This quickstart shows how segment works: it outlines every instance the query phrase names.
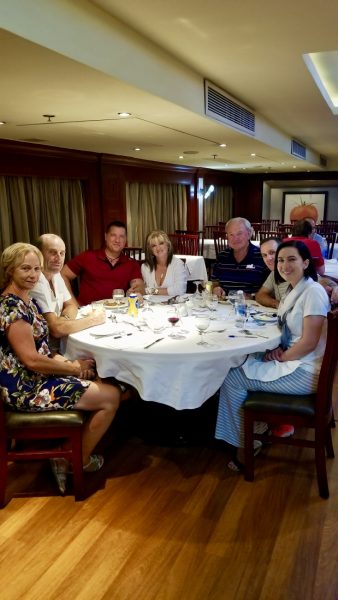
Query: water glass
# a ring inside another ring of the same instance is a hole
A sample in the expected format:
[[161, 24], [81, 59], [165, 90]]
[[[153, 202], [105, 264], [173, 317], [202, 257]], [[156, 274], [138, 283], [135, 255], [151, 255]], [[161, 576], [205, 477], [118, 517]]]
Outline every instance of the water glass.
[[247, 305], [244, 303], [235, 302], [235, 323], [236, 327], [242, 328], [244, 327], [247, 320], [247, 311], [248, 313]]
[[112, 297], [114, 301], [118, 305], [120, 305], [124, 297], [124, 290], [122, 289], [114, 289], [112, 295]]

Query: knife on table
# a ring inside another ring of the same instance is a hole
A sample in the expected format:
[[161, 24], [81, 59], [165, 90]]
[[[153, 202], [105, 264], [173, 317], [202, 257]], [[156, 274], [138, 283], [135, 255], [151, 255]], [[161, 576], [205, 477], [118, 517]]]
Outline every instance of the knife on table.
[[152, 346], [158, 342], [162, 341], [165, 338], [158, 338], [158, 339], [149, 344], [145, 346], [144, 345], [144, 349], [150, 348]]

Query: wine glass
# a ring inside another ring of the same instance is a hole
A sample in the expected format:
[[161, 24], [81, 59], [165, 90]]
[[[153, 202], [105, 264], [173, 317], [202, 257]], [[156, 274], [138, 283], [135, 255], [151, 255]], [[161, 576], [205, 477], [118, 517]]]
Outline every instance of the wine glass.
[[174, 329], [177, 323], [179, 322], [180, 318], [177, 307], [173, 307], [168, 313], [168, 320], [172, 327], [171, 333], [168, 336], [174, 339], [180, 339], [183, 337], [178, 333], [174, 330]]
[[196, 280], [192, 282], [195, 284], [196, 288], [194, 294], [195, 296], [199, 296], [199, 285], [201, 284], [202, 280]]
[[153, 312], [148, 303], [150, 301], [151, 297], [154, 293], [155, 289], [154, 287], [146, 287], [145, 289], [145, 293], [143, 296], [143, 298], [145, 302], [143, 310], [143, 312], [147, 312], [148, 311]]
[[209, 317], [208, 317], [202, 316], [204, 317], [196, 317], [195, 320], [195, 325], [199, 331], [201, 338], [197, 345], [205, 346], [209, 344], [205, 341], [203, 337], [203, 333], [207, 330], [210, 324], [210, 320]]
[[112, 297], [114, 301], [119, 307], [123, 299], [125, 294], [123, 289], [114, 289], [112, 295]]

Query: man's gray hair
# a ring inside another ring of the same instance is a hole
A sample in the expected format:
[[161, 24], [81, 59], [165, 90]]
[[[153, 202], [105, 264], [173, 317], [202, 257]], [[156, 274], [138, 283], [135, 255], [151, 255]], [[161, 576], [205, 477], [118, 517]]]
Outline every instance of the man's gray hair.
[[248, 231], [248, 232], [252, 233], [252, 228], [251, 224], [246, 218], [240, 217], [236, 217], [229, 220], [228, 220], [225, 227], [226, 231], [227, 231], [229, 226], [235, 224], [243, 224]]

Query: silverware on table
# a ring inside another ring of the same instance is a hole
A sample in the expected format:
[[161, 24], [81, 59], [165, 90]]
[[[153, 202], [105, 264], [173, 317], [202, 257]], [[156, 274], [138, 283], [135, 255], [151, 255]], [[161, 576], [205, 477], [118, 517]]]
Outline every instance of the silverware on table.
[[145, 346], [144, 345], [144, 349], [148, 349], [149, 348], [158, 342], [162, 341], [165, 338], [158, 338], [158, 339], [149, 344]]
[[241, 329], [243, 330], [239, 330], [240, 332], [245, 334], [249, 336], [258, 337], [262, 338], [269, 339], [268, 336], [262, 335], [255, 332], [250, 332], [252, 331], [245, 329]]

